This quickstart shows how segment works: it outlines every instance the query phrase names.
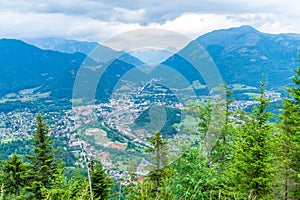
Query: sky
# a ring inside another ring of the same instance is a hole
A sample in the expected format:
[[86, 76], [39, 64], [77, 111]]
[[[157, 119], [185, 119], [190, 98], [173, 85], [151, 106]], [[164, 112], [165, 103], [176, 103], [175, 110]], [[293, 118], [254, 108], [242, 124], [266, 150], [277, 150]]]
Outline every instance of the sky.
[[271, 33], [300, 33], [300, 3], [297, 3], [298, 0], [165, 0], [82, 0], [0, 0], [0, 38], [12, 38], [23, 39], [28, 38], [61, 37], [69, 39], [84, 40], [101, 42], [106, 40], [113, 36], [127, 31], [150, 27], [155, 28], [161, 28], [178, 32], [187, 36], [192, 39], [211, 31], [244, 25], [250, 25], [262, 32]]

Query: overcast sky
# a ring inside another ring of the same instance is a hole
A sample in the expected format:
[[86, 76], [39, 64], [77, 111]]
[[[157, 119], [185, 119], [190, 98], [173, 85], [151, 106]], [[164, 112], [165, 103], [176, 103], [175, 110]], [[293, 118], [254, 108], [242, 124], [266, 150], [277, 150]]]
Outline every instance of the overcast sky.
[[242, 25], [250, 25], [263, 32], [274, 33], [300, 33], [300, 3], [296, 0], [101, 0], [30, 0], [0, 0], [0, 38], [30, 38], [53, 37], [61, 37], [73, 39], [96, 41], [100, 42], [125, 31], [146, 27], [152, 27], [163, 28], [179, 32], [188, 36], [194, 38], [213, 30], [232, 27], [236, 27]]

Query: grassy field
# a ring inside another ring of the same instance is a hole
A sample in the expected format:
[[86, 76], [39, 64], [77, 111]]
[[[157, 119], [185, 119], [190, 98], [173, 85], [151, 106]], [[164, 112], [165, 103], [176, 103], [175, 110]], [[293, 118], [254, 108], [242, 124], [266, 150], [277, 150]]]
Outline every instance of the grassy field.
[[255, 98], [259, 96], [261, 94], [257, 93], [244, 93], [244, 94], [249, 96], [249, 97], [254, 99]]
[[40, 86], [38, 87], [32, 88], [24, 89], [20, 91], [19, 92], [20, 95], [28, 95], [33, 94], [34, 91], [40, 88]]
[[108, 146], [112, 141], [108, 138], [107, 139], [107, 134], [104, 130], [97, 128], [90, 128], [86, 130], [86, 134], [88, 132], [94, 137], [96, 144], [99, 144], [104, 146]]
[[[48, 96], [52, 93], [50, 91], [48, 92], [43, 93], [31, 94], [27, 91], [25, 91], [29, 93], [25, 96], [27, 97], [21, 97], [13, 93], [12, 93], [5, 95], [1, 100], [0, 98], [0, 103], [4, 103], [8, 101], [23, 101], [21, 102], [29, 101], [33, 101], [40, 98], [45, 98], [50, 97]], [[28, 90], [33, 90], [31, 89], [25, 89]], [[25, 95], [25, 93], [21, 94], [24, 95]]]
[[232, 90], [234, 91], [243, 90], [241, 91], [246, 90], [257, 90], [257, 88], [255, 87], [245, 85], [241, 84], [232, 84], [231, 87], [232, 85]]

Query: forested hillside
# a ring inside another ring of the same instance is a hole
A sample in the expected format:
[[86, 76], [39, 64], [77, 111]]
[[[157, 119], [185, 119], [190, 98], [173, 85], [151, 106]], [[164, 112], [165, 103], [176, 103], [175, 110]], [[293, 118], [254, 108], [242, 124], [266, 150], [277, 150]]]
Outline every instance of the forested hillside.
[[269, 122], [273, 114], [266, 111], [270, 101], [265, 94], [266, 83], [260, 83], [260, 94], [257, 98], [257, 103], [249, 113], [239, 110], [229, 110], [229, 106], [234, 100], [230, 98], [231, 91], [227, 90], [227, 106], [225, 123], [215, 145], [208, 151], [204, 151], [207, 139], [213, 132], [208, 127], [211, 111], [211, 102], [197, 103], [191, 105], [191, 111], [198, 115], [198, 129], [195, 133], [199, 138], [198, 142], [190, 144], [178, 144], [178, 148], [184, 149], [180, 157], [170, 164], [168, 143], [158, 131], [148, 142], [152, 145], [143, 153], [153, 153], [152, 163], [147, 166], [150, 172], [142, 177], [132, 167], [128, 179], [115, 181], [110, 177], [99, 161], [90, 159], [84, 155], [85, 165], [83, 169], [66, 167], [61, 158], [62, 149], [54, 147], [49, 131], [48, 125], [44, 121], [42, 115], [37, 115], [31, 149], [24, 157], [15, 153], [5, 160], [2, 156], [0, 178], [1, 183], [0, 200], [9, 199], [225, 199], [245, 199], [249, 200], [260, 199], [264, 200], [274, 199], [297, 200], [300, 196], [300, 122], [299, 118], [300, 112], [300, 68], [298, 68], [293, 79], [294, 86], [287, 89], [288, 95], [280, 106], [281, 114], [276, 117], [276, 122]]

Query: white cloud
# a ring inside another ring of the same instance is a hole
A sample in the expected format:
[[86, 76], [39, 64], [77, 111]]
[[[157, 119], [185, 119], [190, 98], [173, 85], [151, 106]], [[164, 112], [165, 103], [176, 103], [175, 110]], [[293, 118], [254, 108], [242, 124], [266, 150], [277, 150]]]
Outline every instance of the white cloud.
[[2, 12], [0, 15], [0, 23], [2, 27], [0, 30], [1, 37], [16, 38], [28, 38], [51, 37], [62, 37], [83, 40], [89, 40], [100, 41], [108, 38], [116, 34], [131, 30], [140, 28], [141, 26], [135, 23], [125, 24], [127, 23], [101, 21], [83, 16], [70, 15], [66, 15], [58, 13], [51, 14], [37, 13], [30, 13]]
[[299, 18], [292, 18], [292, 19], [287, 16], [279, 16], [275, 14], [265, 13], [257, 14], [249, 13], [237, 14], [233, 15], [223, 14], [198, 14], [194, 13], [192, 14], [185, 14], [173, 20], [170, 20], [165, 23], [161, 25], [155, 24], [151, 24], [155, 27], [164, 28], [176, 31], [187, 35], [193, 38], [211, 31], [218, 29], [222, 29], [244, 25], [248, 25], [252, 26], [262, 32], [278, 34], [279, 33], [300, 33], [300, 26], [295, 26], [300, 23]]
[[169, 1], [147, 0], [143, 1], [137, 0], [123, 0], [118, 2], [109, 0], [98, 1], [94, 0], [50, 0], [46, 1], [34, 0], [29, 1], [17, 0], [0, 0], [0, 37], [20, 38], [45, 37], [62, 37], [76, 39], [84, 39], [100, 41], [122, 32], [144, 27], [154, 27], [170, 29], [189, 36], [193, 38], [205, 33], [216, 29], [227, 28], [246, 24], [254, 27], [261, 31], [273, 33], [290, 32], [295, 32], [300, 33], [300, 5], [292, 0], [286, 0], [283, 2], [280, 0], [246, 0], [191, 0], [183, 1], [179, 0]]
[[227, 15], [205, 14], [185, 14], [171, 21], [167, 21], [167, 22], [161, 25], [156, 25], [156, 27], [159, 26], [157, 27], [173, 30], [183, 34], [185, 34], [193, 38], [206, 33], [217, 29], [228, 28], [235, 26], [238, 26], [243, 25], [242, 23], [233, 21], [234, 20], [227, 19]]
[[120, 21], [133, 22], [142, 21], [145, 11], [144, 9], [132, 10], [130, 10], [122, 8], [117, 7], [113, 9], [114, 13], [114, 16], [112, 21]]

